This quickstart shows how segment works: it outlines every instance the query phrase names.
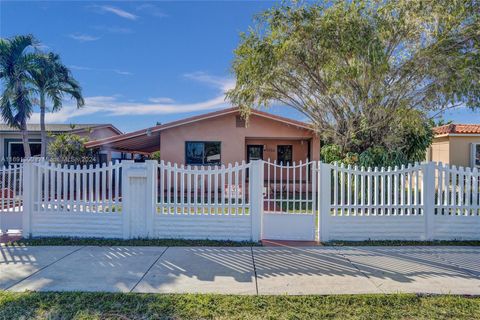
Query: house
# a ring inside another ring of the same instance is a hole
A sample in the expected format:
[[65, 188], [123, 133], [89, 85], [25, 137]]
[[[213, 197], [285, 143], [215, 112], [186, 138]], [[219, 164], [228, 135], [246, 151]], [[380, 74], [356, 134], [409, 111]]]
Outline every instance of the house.
[[469, 167], [476, 167], [480, 170], [480, 125], [464, 124], [450, 124], [434, 128], [434, 137], [433, 142], [427, 153], [427, 160], [458, 166]]
[[[72, 133], [83, 137], [87, 137], [90, 140], [97, 140], [119, 135], [123, 133], [114, 126], [110, 124], [77, 124], [73, 125], [65, 124], [46, 124], [46, 132], [50, 134]], [[0, 166], [5, 162], [17, 162], [24, 157], [24, 153], [21, 132], [16, 128], [11, 127], [5, 124], [0, 124]], [[28, 124], [27, 127], [29, 140], [32, 156], [40, 155], [41, 147], [41, 133], [39, 124]]]
[[275, 115], [257, 110], [253, 110], [247, 122], [240, 115], [239, 108], [229, 108], [160, 125], [125, 134], [89, 142], [85, 145], [89, 148], [111, 148], [118, 151], [147, 155], [159, 150], [161, 159], [167, 162], [189, 165], [210, 165], [227, 164], [258, 159], [268, 159], [279, 162], [287, 163], [309, 160], [320, 160], [320, 140], [308, 123], [303, 122]]

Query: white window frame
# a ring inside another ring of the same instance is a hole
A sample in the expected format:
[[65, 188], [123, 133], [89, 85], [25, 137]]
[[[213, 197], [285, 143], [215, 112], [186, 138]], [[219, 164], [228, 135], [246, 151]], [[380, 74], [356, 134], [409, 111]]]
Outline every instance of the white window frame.
[[480, 148], [480, 143], [471, 143], [470, 155], [470, 159], [471, 167], [474, 168], [476, 168], [475, 167], [480, 169], [480, 165], [476, 165], [475, 163], [476, 149], [479, 148]]

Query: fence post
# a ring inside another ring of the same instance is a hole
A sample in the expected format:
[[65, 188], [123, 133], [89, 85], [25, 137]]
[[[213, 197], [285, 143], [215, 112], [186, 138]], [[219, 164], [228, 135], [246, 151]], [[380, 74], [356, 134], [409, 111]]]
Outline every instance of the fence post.
[[147, 173], [146, 182], [146, 198], [147, 202], [146, 207], [146, 229], [147, 237], [149, 238], [153, 237], [154, 231], [154, 218], [156, 214], [157, 190], [157, 168], [158, 160], [146, 160]]
[[123, 239], [129, 239], [131, 234], [131, 227], [130, 216], [131, 212], [130, 208], [131, 204], [130, 191], [130, 183], [128, 175], [130, 168], [135, 162], [132, 160], [125, 160], [121, 162], [122, 167], [121, 178], [122, 188], [121, 186], [122, 194], [122, 214], [123, 222], [122, 220], [123, 228]]
[[251, 162], [249, 182], [250, 184], [251, 217], [252, 221], [252, 233], [251, 237], [254, 242], [260, 241], [262, 237], [263, 219], [263, 213], [264, 209], [263, 207], [264, 171], [264, 164], [263, 160], [255, 160]]
[[434, 236], [434, 221], [435, 199], [435, 162], [429, 162], [422, 165], [423, 177], [423, 191], [423, 203], [425, 222], [425, 240], [433, 240]]
[[318, 165], [318, 200], [319, 216], [318, 220], [319, 240], [322, 242], [326, 242], [330, 240], [329, 229], [330, 212], [331, 196], [331, 166], [325, 163], [319, 162]]
[[31, 222], [34, 206], [34, 186], [36, 186], [34, 171], [34, 167], [33, 163], [29, 161], [25, 161], [23, 164], [23, 209], [22, 228], [22, 232], [24, 237], [32, 237]]

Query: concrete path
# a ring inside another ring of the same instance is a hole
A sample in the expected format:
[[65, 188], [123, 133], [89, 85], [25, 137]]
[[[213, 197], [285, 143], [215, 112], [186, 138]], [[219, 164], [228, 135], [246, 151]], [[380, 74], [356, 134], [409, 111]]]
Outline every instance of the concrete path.
[[14, 291], [34, 290], [39, 291], [97, 291], [120, 292], [191, 293], [258, 294], [342, 294], [406, 292], [419, 293], [443, 293], [480, 295], [480, 247], [252, 247], [231, 248], [209, 247], [55, 247], [12, 247], [0, 246], [0, 289]]

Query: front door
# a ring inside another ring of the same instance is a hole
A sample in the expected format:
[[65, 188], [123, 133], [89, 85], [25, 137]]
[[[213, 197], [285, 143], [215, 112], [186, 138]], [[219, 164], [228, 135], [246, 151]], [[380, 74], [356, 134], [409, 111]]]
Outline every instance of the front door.
[[247, 145], [247, 162], [249, 162], [255, 160], [263, 160], [263, 145]]

